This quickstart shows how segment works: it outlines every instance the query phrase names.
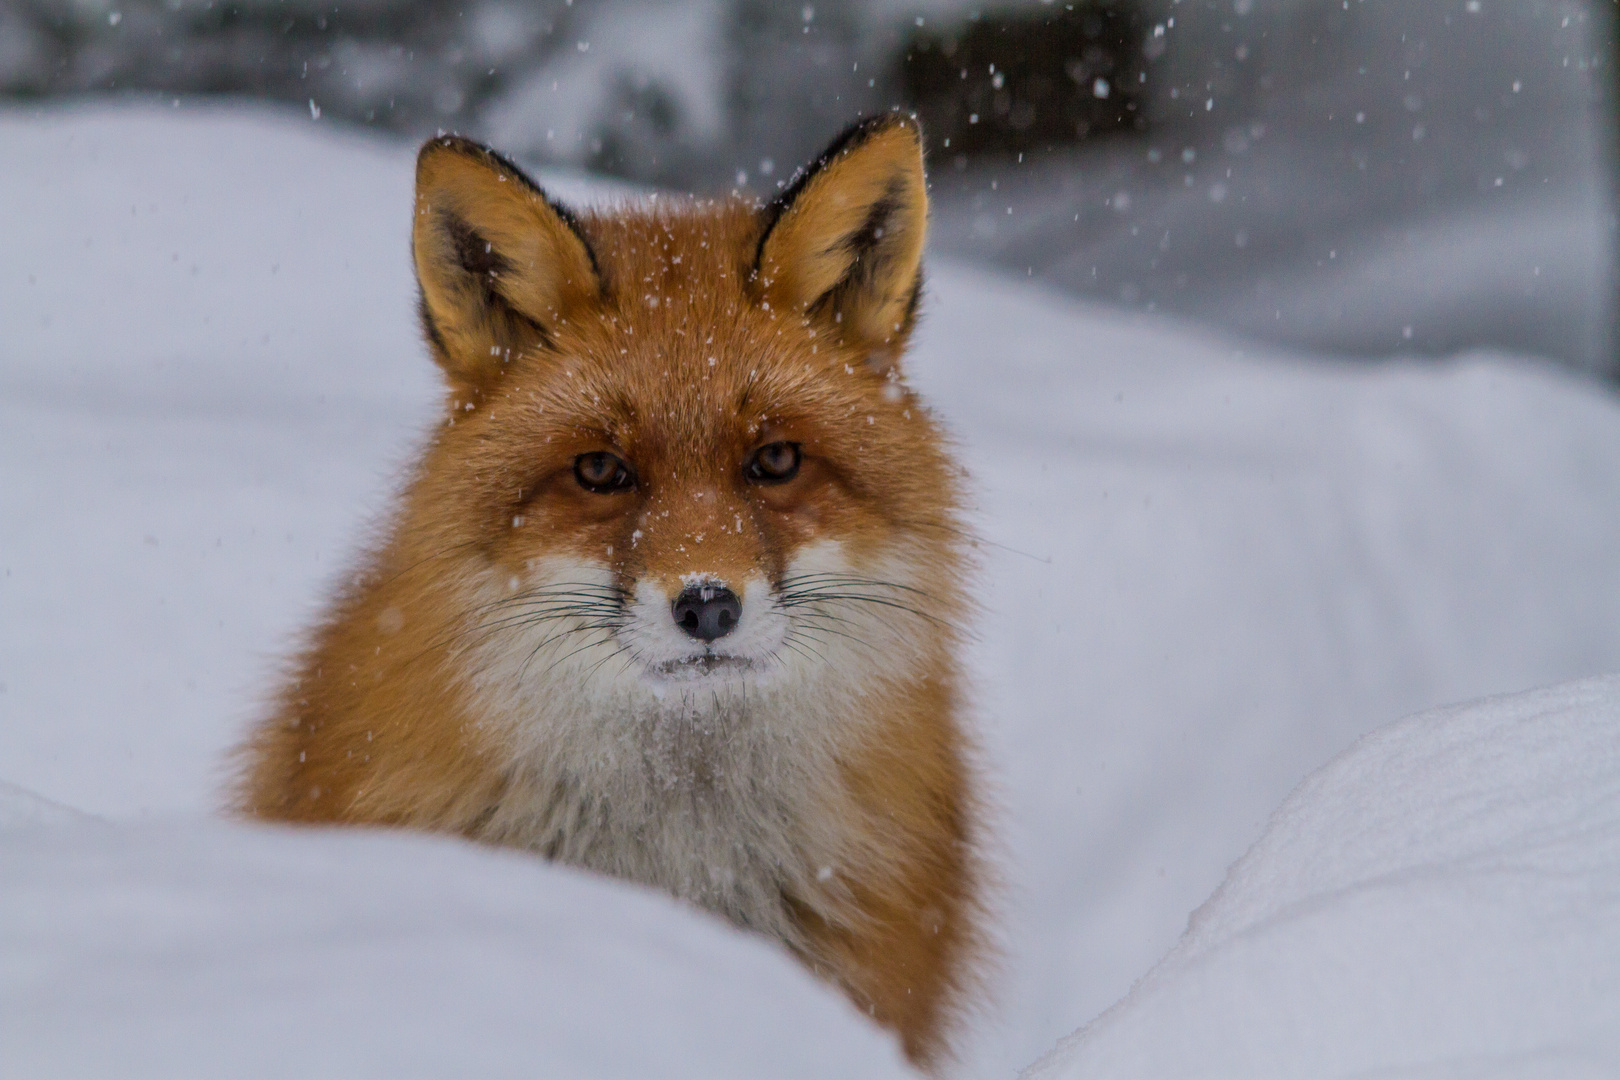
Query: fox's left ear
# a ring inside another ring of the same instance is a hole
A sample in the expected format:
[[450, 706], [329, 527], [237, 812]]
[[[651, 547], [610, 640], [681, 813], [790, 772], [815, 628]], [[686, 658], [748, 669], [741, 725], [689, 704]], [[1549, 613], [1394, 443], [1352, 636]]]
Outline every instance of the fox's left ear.
[[764, 224], [754, 266], [755, 281], [766, 303], [802, 312], [841, 336], [846, 343], [868, 352], [871, 362], [882, 371], [897, 361], [913, 325], [921, 287], [921, 259], [927, 222], [927, 199], [920, 128], [914, 117], [892, 112], [853, 125], [763, 211]]

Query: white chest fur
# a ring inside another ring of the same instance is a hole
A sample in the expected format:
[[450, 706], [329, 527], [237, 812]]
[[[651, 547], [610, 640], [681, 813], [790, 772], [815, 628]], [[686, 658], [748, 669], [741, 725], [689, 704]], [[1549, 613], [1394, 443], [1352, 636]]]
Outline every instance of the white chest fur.
[[[482, 727], [501, 749], [507, 781], [501, 802], [481, 825], [480, 834], [494, 842], [527, 848], [561, 861], [667, 890], [739, 924], [794, 944], [798, 937], [788, 900], [835, 920], [846, 905], [848, 881], [894, 858], [881, 825], [850, 796], [840, 765], [870, 736], [874, 696], [915, 654], [894, 636], [908, 628], [882, 606], [845, 613], [842, 634], [803, 639], [803, 649], [783, 649], [756, 673], [676, 682], [650, 681], [630, 650], [635, 628], [580, 620], [577, 632], [553, 619], [489, 634], [456, 660]], [[541, 568], [549, 581], [588, 581], [602, 569], [578, 566]]]

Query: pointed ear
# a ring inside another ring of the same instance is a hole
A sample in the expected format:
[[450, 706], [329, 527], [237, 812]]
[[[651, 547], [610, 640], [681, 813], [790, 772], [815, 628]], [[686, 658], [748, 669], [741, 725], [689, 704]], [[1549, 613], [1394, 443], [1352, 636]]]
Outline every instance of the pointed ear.
[[912, 327], [921, 286], [921, 260], [927, 220], [927, 198], [920, 131], [916, 118], [892, 112], [851, 126], [766, 209], [754, 269], [756, 283], [767, 303], [802, 312], [839, 334], [846, 343], [868, 351], [874, 364], [882, 370], [896, 362]]
[[495, 152], [463, 138], [448, 136], [427, 141], [418, 157], [412, 242], [424, 331], [437, 361], [452, 380], [477, 393], [490, 387], [511, 357], [524, 348], [548, 344], [554, 328], [574, 311], [600, 297], [600, 282], [594, 257], [572, 214], [549, 199], [521, 170]]

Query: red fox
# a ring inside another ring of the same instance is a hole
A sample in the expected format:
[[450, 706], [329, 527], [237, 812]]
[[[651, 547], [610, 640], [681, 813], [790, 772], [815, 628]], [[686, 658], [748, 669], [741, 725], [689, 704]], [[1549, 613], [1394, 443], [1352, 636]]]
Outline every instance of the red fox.
[[936, 422], [903, 379], [899, 363], [918, 310], [927, 201], [920, 134], [914, 118], [892, 113], [855, 124], [769, 203], [658, 199], [574, 215], [499, 154], [457, 136], [431, 139], [419, 155], [412, 243], [424, 337], [447, 382], [445, 412], [404, 487], [391, 526], [313, 631], [267, 716], [242, 747], [237, 809], [263, 819], [399, 826], [453, 833], [661, 888], [785, 945], [899, 1037], [913, 1062], [936, 1067], [981, 955], [979, 819], [958, 656], [971, 570], [959, 518], [961, 473]]

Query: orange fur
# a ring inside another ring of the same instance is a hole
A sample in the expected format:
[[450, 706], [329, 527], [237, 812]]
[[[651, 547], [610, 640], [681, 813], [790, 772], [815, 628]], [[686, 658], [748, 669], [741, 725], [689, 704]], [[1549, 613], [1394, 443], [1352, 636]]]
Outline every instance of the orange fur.
[[[572, 219], [501, 158], [458, 138], [431, 140], [420, 155], [414, 241], [426, 337], [449, 382], [445, 415], [406, 486], [390, 530], [311, 635], [269, 714], [243, 748], [238, 808], [265, 819], [419, 827], [522, 848], [666, 888], [786, 944], [900, 1037], [914, 1062], [938, 1063], [979, 949], [974, 791], [963, 727], [957, 630], [966, 607], [957, 475], [940, 431], [896, 367], [915, 313], [926, 204], [916, 123], [893, 115], [857, 126], [775, 204], [655, 200]], [[683, 639], [667, 606], [695, 576], [737, 589], [742, 605], [736, 645]], [[577, 463], [607, 453], [634, 474], [622, 490], [589, 491]], [[768, 483], [749, 469], [761, 447], [798, 446], [798, 473]]]

